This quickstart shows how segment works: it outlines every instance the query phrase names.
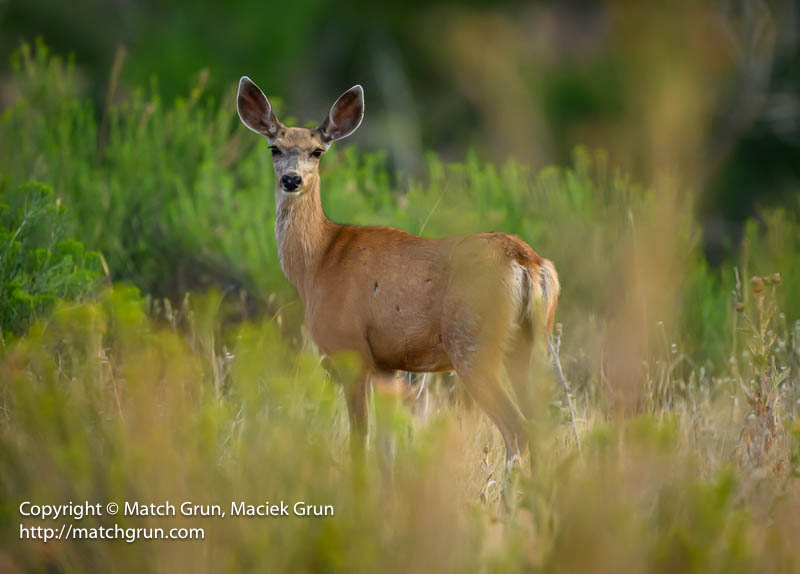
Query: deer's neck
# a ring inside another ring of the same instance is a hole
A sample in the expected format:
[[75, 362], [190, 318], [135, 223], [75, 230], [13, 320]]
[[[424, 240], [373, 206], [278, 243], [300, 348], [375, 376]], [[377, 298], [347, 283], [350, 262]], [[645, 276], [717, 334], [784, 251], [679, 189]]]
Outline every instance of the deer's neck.
[[280, 263], [284, 273], [289, 280], [299, 291], [301, 298], [305, 299], [305, 283], [312, 278], [338, 226], [326, 218], [321, 205], [319, 177], [317, 177], [311, 189], [298, 195], [294, 196], [283, 193], [276, 184], [276, 215], [275, 226]]

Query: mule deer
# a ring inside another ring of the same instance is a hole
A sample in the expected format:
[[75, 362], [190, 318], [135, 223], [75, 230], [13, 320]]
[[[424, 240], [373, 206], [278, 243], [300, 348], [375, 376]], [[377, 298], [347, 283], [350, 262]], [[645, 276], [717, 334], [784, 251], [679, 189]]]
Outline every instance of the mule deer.
[[[501, 232], [435, 239], [422, 238], [394, 228], [342, 225], [330, 221], [323, 212], [320, 197], [319, 160], [333, 142], [351, 135], [361, 124], [364, 112], [363, 88], [358, 84], [340, 96], [317, 128], [286, 127], [277, 119], [266, 96], [248, 77], [240, 78], [237, 99], [238, 115], [247, 128], [266, 137], [272, 153], [275, 177], [276, 218], [275, 225], [281, 267], [304, 303], [306, 324], [316, 345], [327, 355], [354, 350], [361, 359], [361, 374], [345, 390], [351, 429], [351, 447], [355, 453], [363, 448], [367, 429], [367, 390], [371, 376], [392, 376], [396, 370], [415, 372], [456, 371], [474, 400], [498, 427], [505, 441], [507, 460], [523, 453], [528, 444], [523, 411], [530, 412], [530, 397], [527, 377], [535, 335], [551, 329], [560, 288], [555, 267], [519, 238]], [[504, 363], [508, 368], [517, 402], [507, 392], [502, 381]]]

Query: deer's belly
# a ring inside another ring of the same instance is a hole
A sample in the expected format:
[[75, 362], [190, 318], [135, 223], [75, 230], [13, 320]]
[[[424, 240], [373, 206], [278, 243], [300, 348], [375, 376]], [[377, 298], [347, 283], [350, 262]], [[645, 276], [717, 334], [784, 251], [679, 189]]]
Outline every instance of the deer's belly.
[[444, 351], [440, 331], [422, 314], [403, 317], [380, 318], [383, 320], [364, 320], [355, 313], [344, 311], [345, 306], [331, 304], [334, 299], [320, 306], [314, 306], [312, 313], [306, 312], [306, 324], [316, 345], [326, 354], [331, 355], [345, 351], [354, 351], [360, 354], [365, 362], [385, 370], [402, 370], [412, 372], [431, 372], [452, 370], [450, 360]]
[[436, 330], [426, 330], [421, 332], [412, 328], [403, 329], [402, 323], [395, 325], [389, 329], [372, 328], [367, 330], [366, 337], [368, 346], [373, 360], [379, 368], [389, 370], [401, 370], [413, 372], [431, 372], [453, 370], [449, 360], [443, 349], [440, 333]]

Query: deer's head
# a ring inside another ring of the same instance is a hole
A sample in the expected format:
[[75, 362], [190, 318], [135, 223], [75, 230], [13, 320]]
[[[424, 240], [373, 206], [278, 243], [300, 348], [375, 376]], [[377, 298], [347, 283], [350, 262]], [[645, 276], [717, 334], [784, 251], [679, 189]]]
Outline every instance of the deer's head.
[[357, 85], [348, 90], [338, 98], [323, 121], [314, 129], [285, 126], [277, 119], [267, 98], [255, 83], [244, 75], [238, 84], [237, 107], [240, 120], [251, 130], [266, 137], [272, 153], [275, 172], [276, 190], [286, 195], [298, 195], [312, 188], [318, 181], [319, 159], [334, 141], [349, 136], [360, 126], [364, 111], [364, 98], [362, 86]]

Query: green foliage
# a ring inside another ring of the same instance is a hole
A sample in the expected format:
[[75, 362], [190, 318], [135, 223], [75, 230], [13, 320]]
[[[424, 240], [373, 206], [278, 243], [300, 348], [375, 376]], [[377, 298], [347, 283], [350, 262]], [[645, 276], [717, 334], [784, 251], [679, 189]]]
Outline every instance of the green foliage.
[[0, 341], [11, 335], [21, 335], [26, 331], [32, 321], [48, 312], [58, 300], [75, 301], [90, 295], [101, 276], [100, 256], [97, 252], [86, 251], [81, 243], [69, 238], [65, 231], [68, 221], [64, 206], [57, 202], [50, 187], [35, 182], [13, 188], [0, 185]]
[[796, 296], [800, 291], [800, 267], [797, 263], [797, 257], [800, 252], [800, 223], [796, 214], [788, 210], [776, 209], [763, 214], [763, 220], [760, 225], [754, 221], [749, 221], [745, 231], [745, 250], [746, 278], [751, 274], [765, 275], [776, 271], [780, 272], [786, 292], [794, 295], [781, 300], [781, 305], [788, 319], [795, 320], [800, 318], [800, 298]]
[[105, 254], [114, 279], [132, 280], [149, 292], [170, 293], [227, 281], [251, 284], [250, 271], [257, 273], [260, 287], [275, 287], [276, 274], [258, 275], [258, 269], [277, 269], [271, 224], [271, 195], [259, 179], [267, 170], [266, 158], [253, 155], [241, 166], [242, 182], [227, 168], [238, 156], [239, 140], [230, 138], [235, 115], [199, 101], [201, 89], [167, 109], [155, 93], [137, 92], [121, 105], [109, 110], [99, 125], [92, 106], [78, 97], [72, 68], [47, 57], [41, 45], [34, 51], [25, 46], [15, 58], [21, 97], [5, 113], [0, 124], [2, 159], [0, 168], [14, 184], [33, 176], [55, 183], [60, 198], [70, 206], [78, 239]]

